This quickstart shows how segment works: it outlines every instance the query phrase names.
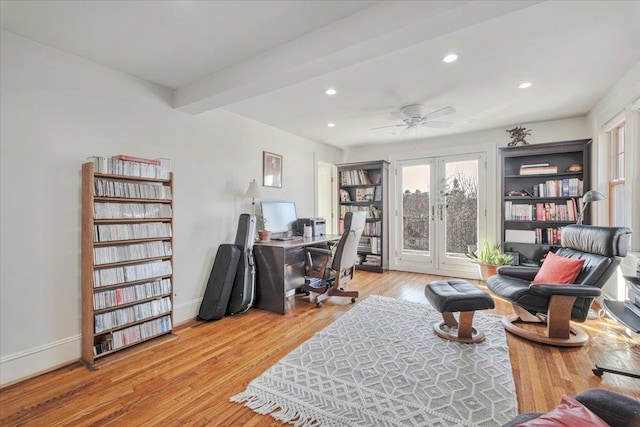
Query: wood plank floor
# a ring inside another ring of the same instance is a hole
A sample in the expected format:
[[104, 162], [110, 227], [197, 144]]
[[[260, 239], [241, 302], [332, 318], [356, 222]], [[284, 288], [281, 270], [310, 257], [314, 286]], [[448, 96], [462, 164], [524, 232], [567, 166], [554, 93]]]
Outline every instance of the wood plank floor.
[[[90, 371], [79, 363], [12, 385], [0, 391], [0, 424], [37, 426], [140, 425], [274, 426], [281, 425], [268, 416], [259, 415], [241, 405], [229, 402], [230, 396], [244, 390], [248, 383], [293, 349], [338, 318], [352, 307], [347, 299], [331, 299], [320, 310], [303, 297], [297, 298], [295, 311], [283, 316], [255, 309], [243, 315], [228, 317], [216, 322], [188, 321], [175, 330], [179, 338], [144, 351], [95, 371]], [[613, 321], [606, 318], [590, 320], [583, 325], [591, 337], [590, 344], [580, 348], [557, 348], [532, 343], [508, 334], [508, 338], [520, 412], [546, 411], [558, 404], [563, 394], [574, 395], [587, 388], [601, 387], [640, 399], [640, 380], [606, 373], [601, 379], [591, 373], [594, 363], [619, 366], [628, 369], [640, 369], [640, 352]], [[423, 292], [425, 284], [443, 277], [399, 272], [380, 274], [359, 272], [348, 288], [361, 291], [360, 300], [374, 294], [427, 303]], [[510, 313], [512, 308], [507, 303], [496, 298], [496, 309], [490, 312], [501, 314]]]

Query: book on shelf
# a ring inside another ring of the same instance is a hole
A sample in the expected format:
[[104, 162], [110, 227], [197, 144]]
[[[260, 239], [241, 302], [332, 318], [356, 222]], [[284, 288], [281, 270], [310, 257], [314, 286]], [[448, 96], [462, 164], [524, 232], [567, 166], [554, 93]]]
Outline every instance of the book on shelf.
[[546, 162], [540, 162], [542, 163], [523, 164], [521, 164], [520, 168], [522, 169], [526, 169], [540, 167], [545, 167], [550, 166], [550, 164]]
[[120, 160], [132, 161], [136, 162], [152, 164], [156, 165], [160, 165], [161, 161], [157, 159], [153, 159], [143, 158], [134, 156], [119, 154], [121, 155], [112, 156], [113, 159]]
[[505, 229], [505, 241], [509, 242], [518, 243], [525, 243], [536, 244], [536, 234], [534, 230], [525, 230]]
[[557, 166], [538, 166], [536, 167], [532, 167], [520, 168], [520, 175], [531, 175], [548, 174], [557, 173], [558, 169]]
[[343, 202], [351, 202], [351, 198], [350, 194], [347, 190], [343, 189], [341, 189], [339, 190], [340, 196], [340, 201]]

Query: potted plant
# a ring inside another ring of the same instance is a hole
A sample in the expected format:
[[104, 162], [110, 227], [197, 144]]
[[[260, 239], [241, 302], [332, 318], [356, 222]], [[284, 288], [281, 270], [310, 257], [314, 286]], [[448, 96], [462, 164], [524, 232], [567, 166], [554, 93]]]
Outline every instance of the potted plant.
[[510, 255], [502, 253], [500, 246], [498, 243], [492, 245], [486, 240], [484, 240], [482, 246], [478, 249], [470, 247], [467, 256], [479, 265], [479, 268], [482, 280], [486, 281], [490, 277], [497, 274], [497, 266], [510, 265], [513, 261], [513, 257]]
[[257, 232], [259, 241], [263, 242], [267, 242], [270, 241], [271, 231], [266, 230], [266, 224], [267, 220], [260, 214], [256, 214], [257, 225], [258, 229]]

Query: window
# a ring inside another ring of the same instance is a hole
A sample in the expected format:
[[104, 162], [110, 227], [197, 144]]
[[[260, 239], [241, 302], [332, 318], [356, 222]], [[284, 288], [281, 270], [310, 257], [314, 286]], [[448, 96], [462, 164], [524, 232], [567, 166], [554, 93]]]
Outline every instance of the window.
[[610, 167], [609, 182], [609, 226], [621, 226], [625, 225], [624, 208], [625, 165], [625, 124], [622, 122], [608, 132], [609, 138]]

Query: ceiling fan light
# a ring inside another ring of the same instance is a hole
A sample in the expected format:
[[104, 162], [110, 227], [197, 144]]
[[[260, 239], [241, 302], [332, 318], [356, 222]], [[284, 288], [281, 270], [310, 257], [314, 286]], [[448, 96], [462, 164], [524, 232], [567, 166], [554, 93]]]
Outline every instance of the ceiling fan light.
[[325, 94], [331, 96], [337, 94], [337, 90], [332, 88], [330, 88], [325, 91]]
[[448, 63], [450, 63], [456, 61], [458, 58], [459, 57], [455, 54], [448, 54], [450, 55], [446, 55], [443, 59], [443, 62]]

